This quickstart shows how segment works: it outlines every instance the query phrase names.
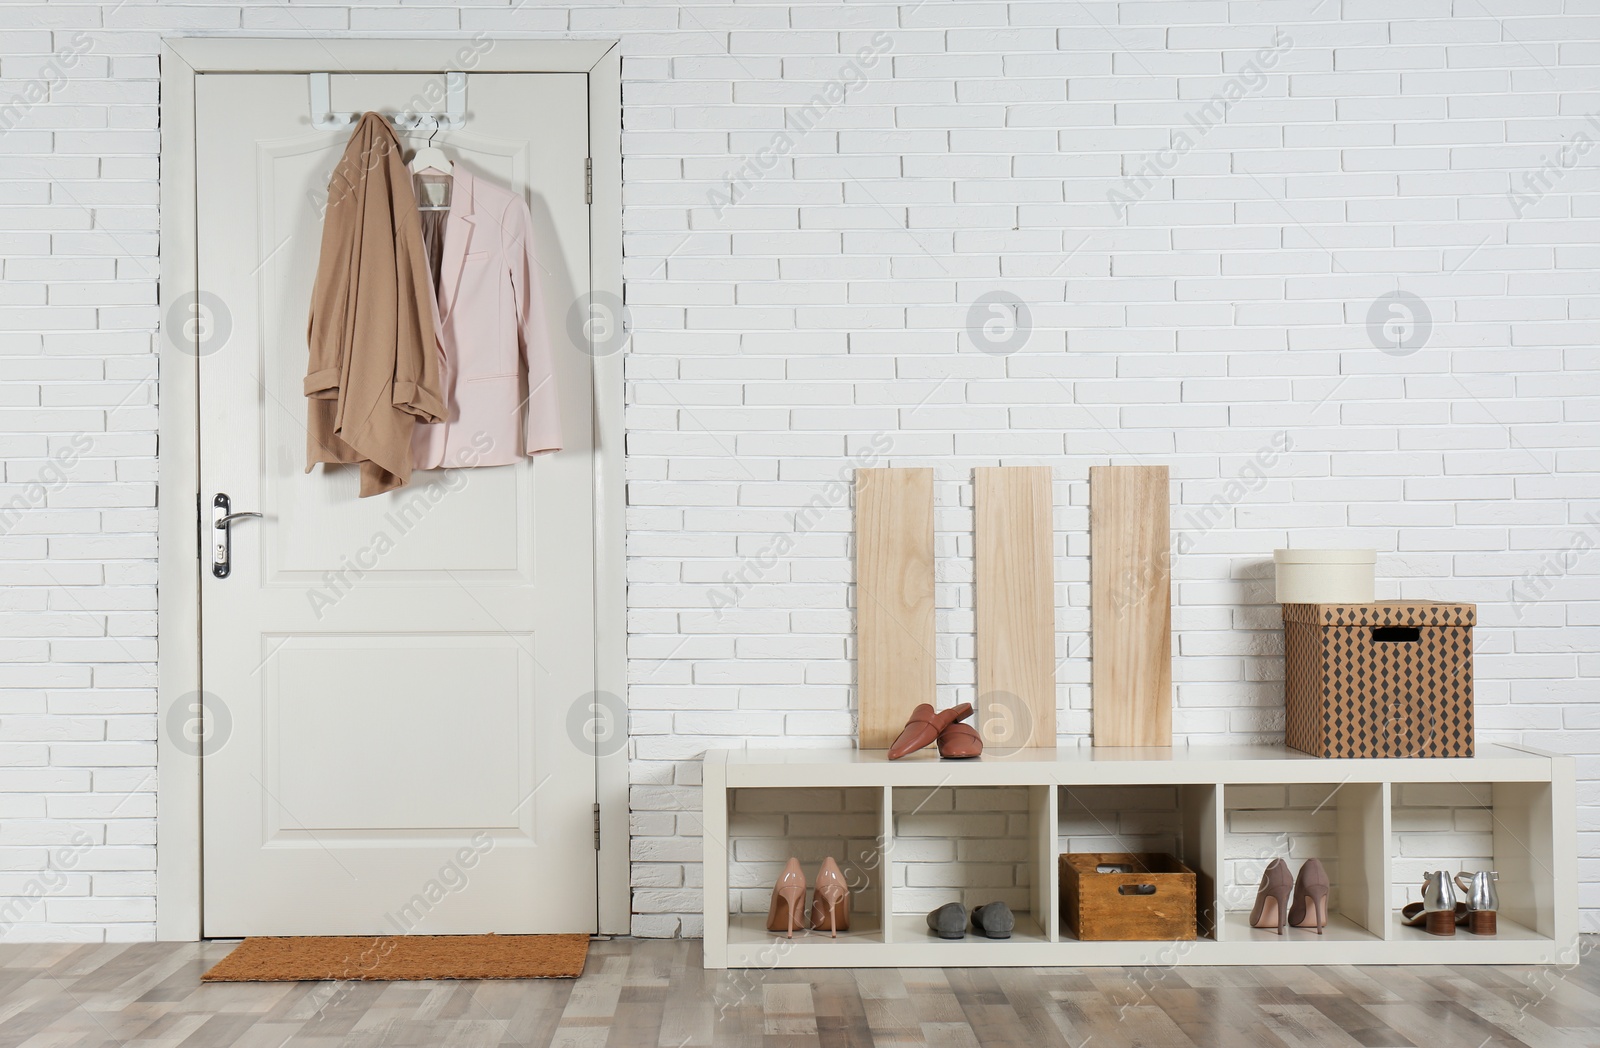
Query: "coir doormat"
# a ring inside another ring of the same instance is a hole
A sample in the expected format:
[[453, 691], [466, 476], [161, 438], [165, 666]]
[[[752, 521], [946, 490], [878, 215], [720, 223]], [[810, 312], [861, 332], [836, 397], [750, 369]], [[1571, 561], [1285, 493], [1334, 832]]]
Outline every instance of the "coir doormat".
[[589, 941], [587, 934], [507, 935], [363, 936], [250, 937], [201, 977], [205, 981], [234, 982], [265, 982], [351, 980], [387, 981], [483, 979], [577, 978], [584, 970]]

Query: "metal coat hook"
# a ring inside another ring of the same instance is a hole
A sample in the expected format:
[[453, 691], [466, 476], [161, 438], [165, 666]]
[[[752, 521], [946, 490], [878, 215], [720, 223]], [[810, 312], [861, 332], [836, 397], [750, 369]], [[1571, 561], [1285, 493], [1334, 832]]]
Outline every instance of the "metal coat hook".
[[[446, 79], [446, 110], [443, 114], [427, 112], [385, 112], [380, 114], [399, 131], [427, 131], [452, 130], [464, 127], [466, 116], [466, 73], [461, 71], [449, 71], [444, 74]], [[311, 100], [311, 114], [313, 126], [320, 130], [343, 130], [352, 127], [360, 118], [360, 113], [331, 111], [331, 73], [326, 73], [309, 73]]]

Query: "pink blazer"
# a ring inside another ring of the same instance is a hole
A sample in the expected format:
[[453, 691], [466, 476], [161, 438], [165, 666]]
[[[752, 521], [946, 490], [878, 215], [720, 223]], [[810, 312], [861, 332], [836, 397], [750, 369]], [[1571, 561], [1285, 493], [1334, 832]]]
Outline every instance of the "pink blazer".
[[561, 448], [559, 403], [530, 213], [521, 195], [475, 178], [458, 165], [452, 174], [451, 209], [447, 217], [435, 313], [441, 357], [440, 385], [447, 412], [442, 422], [416, 425], [412, 445], [415, 468], [501, 465]]

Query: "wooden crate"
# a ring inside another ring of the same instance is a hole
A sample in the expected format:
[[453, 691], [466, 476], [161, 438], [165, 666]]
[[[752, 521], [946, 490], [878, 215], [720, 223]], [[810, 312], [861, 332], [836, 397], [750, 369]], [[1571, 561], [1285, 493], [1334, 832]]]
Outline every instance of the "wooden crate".
[[1405, 757], [1472, 757], [1474, 752], [1472, 633], [1475, 605], [1421, 600], [1359, 604], [1282, 604], [1285, 631], [1286, 745], [1317, 756], [1336, 758]]
[[[1069, 853], [1060, 855], [1060, 901], [1068, 926], [1080, 941], [1163, 940], [1194, 940], [1197, 936], [1196, 903], [1196, 874], [1175, 857], [1164, 853]], [[1098, 872], [1110, 866], [1130, 872]]]

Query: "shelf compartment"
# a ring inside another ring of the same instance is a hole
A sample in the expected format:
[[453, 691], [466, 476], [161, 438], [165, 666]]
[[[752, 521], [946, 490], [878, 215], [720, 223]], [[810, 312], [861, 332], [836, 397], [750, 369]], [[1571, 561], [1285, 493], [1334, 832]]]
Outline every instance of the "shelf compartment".
[[883, 840], [885, 789], [870, 787], [814, 787], [784, 790], [738, 789], [728, 791], [725, 855], [729, 904], [728, 933], [730, 942], [786, 938], [765, 929], [773, 885], [791, 855], [800, 860], [807, 882], [806, 915], [809, 919], [817, 872], [824, 858], [832, 855], [850, 886], [852, 932], [883, 942], [882, 917], [885, 894]]
[[[1285, 859], [1295, 877], [1306, 859], [1316, 858], [1325, 866], [1330, 880], [1329, 928], [1345, 923], [1378, 940], [1385, 936], [1388, 925], [1387, 847], [1389, 810], [1389, 784], [1365, 782], [1329, 782], [1321, 783], [1258, 783], [1223, 786], [1226, 857], [1221, 906], [1225, 916], [1221, 935], [1225, 942], [1238, 931], [1244, 941], [1257, 941], [1248, 921], [1265, 867], [1275, 858]], [[1268, 933], [1273, 941], [1279, 938], [1274, 930]]]
[[[1058, 854], [1109, 852], [1147, 853], [1160, 852], [1175, 855], [1196, 875], [1197, 936], [1201, 939], [1214, 938], [1221, 833], [1217, 813], [1221, 786], [1212, 782], [1140, 786], [1064, 786], [1060, 788], [1056, 849]], [[1062, 915], [1059, 931], [1060, 939], [1077, 941]]]
[[1453, 877], [1458, 872], [1497, 870], [1499, 903], [1497, 936], [1473, 936], [1460, 927], [1456, 938], [1478, 941], [1500, 937], [1548, 939], [1554, 937], [1557, 910], [1551, 861], [1556, 812], [1550, 783], [1506, 782], [1395, 783], [1392, 815], [1393, 885], [1390, 904], [1399, 935], [1428, 935], [1425, 931], [1400, 925], [1399, 910], [1407, 903], [1419, 899], [1423, 872], [1442, 869]]
[[1055, 816], [1053, 791], [1045, 785], [1012, 787], [935, 785], [926, 787], [895, 787], [891, 792], [891, 843], [889, 854], [890, 941], [939, 941], [926, 931], [926, 914], [945, 903], [958, 902], [969, 910], [999, 900], [1011, 908], [1021, 929], [1027, 914], [1040, 941], [1051, 941], [1045, 930], [1053, 926], [1055, 911], [1053, 858], [1045, 841]]

